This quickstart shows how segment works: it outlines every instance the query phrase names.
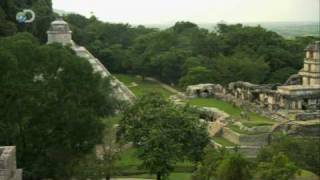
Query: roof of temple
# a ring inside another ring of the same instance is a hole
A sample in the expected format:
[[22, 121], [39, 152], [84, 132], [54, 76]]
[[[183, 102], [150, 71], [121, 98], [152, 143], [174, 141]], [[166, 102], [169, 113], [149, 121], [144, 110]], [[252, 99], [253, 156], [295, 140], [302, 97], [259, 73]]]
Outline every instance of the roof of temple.
[[58, 18], [58, 19], [52, 22], [50, 27], [49, 30], [50, 31], [56, 31], [65, 32], [69, 32], [70, 30], [68, 23], [61, 18]]
[[308, 45], [305, 49], [307, 51], [320, 52], [320, 41], [316, 41]]

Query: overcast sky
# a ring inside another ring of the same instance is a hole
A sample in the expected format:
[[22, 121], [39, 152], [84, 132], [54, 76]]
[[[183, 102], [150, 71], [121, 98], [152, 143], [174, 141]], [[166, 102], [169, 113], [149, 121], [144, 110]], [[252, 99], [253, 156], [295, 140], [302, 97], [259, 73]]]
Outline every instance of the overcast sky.
[[221, 21], [232, 22], [277, 22], [300, 21], [314, 21], [319, 22], [319, 0], [52, 0], [54, 9], [57, 9], [66, 11], [79, 13], [89, 17], [91, 12], [101, 20], [111, 22], [118, 22], [136, 24], [158, 24], [171, 23], [177, 21], [191, 21], [197, 23], [212, 23]]

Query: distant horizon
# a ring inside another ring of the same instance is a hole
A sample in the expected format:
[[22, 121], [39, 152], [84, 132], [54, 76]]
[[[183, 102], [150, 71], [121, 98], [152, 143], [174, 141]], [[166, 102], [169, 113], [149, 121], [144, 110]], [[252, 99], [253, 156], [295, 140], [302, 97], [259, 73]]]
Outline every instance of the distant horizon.
[[[319, 24], [320, 26], [320, 23], [316, 21], [263, 21], [258, 21], [256, 22], [252, 21], [234, 22], [223, 21], [213, 22], [201, 22], [185, 21], [182, 20], [182, 21], [165, 22], [161, 23], [157, 23], [139, 24], [133, 24], [136, 25], [160, 25], [175, 24], [177, 22], [189, 22], [194, 23], [199, 25], [200, 24], [217, 24], [221, 23], [232, 24], [260, 24], [260, 23], [264, 24], [268, 24], [287, 23], [289, 24], [294, 23], [306, 23]], [[120, 23], [122, 22], [117, 22]], [[129, 24], [131, 24], [130, 22]]]
[[221, 20], [232, 23], [283, 22], [319, 22], [320, 11], [319, 0], [232, 0], [227, 0], [223, 1], [215, 0], [141, 0], [134, 1], [126, 0], [107, 0], [103, 1], [99, 0], [82, 1], [72, 0], [52, 0], [54, 9], [57, 9], [63, 12], [70, 12], [80, 14], [89, 17], [94, 14], [100, 21], [115, 23], [125, 23], [139, 25], [162, 24], [168, 24], [180, 21], [187, 21], [197, 23], [219, 23]]
[[[223, 23], [232, 24], [239, 24], [237, 23], [244, 24], [250, 24], [269, 23], [310, 23], [319, 24], [320, 26], [320, 22], [315, 20], [297, 21], [245, 21], [239, 22], [241, 21], [235, 22], [230, 22], [222, 20], [214, 22], [196, 22], [187, 20], [162, 22], [163, 23], [143, 23], [145, 24], [137, 23], [121, 22], [105, 21], [98, 18], [100, 17], [95, 17], [99, 20], [103, 22], [112, 23], [138, 25], [163, 25], [174, 24], [177, 22], [189, 22], [197, 24], [217, 24], [223, 22]], [[69, 12], [59, 9], [54, 9], [55, 12], [61, 15], [72, 14], [79, 14], [86, 17], [86, 18], [90, 18], [90, 16], [86, 16], [82, 14], [75, 12]]]

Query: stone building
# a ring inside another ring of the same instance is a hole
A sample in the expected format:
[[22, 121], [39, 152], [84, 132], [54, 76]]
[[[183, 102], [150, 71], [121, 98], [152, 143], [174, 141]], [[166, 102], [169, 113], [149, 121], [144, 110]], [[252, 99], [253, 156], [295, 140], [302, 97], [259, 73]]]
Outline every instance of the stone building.
[[278, 92], [280, 96], [279, 105], [280, 108], [291, 109], [300, 109], [304, 110], [311, 109], [320, 109], [320, 42], [319, 41], [312, 43], [305, 49], [306, 53], [306, 56], [304, 60], [304, 67], [299, 71], [299, 75], [302, 80], [302, 84], [292, 85], [287, 85], [278, 87]]
[[[253, 103], [262, 108], [268, 109], [271, 111], [276, 111], [281, 109], [290, 110], [309, 110], [313, 111], [320, 110], [320, 42], [318, 41], [308, 45], [306, 49], [306, 56], [304, 60], [304, 66], [297, 74], [290, 76], [288, 80], [283, 84], [266, 84], [260, 85], [239, 81], [230, 83], [226, 89], [221, 91], [224, 93], [224, 98], [227, 95], [231, 95], [235, 101], [249, 102]], [[212, 84], [201, 84], [188, 87], [186, 92], [189, 97], [199, 97], [214, 96], [217, 91], [224, 88], [214, 88], [221, 86]]]
[[190, 97], [203, 97], [214, 96], [214, 95], [219, 93], [223, 93], [225, 90], [221, 85], [217, 84], [213, 84], [207, 83], [209, 84], [201, 84], [188, 86], [186, 91], [186, 95]]
[[48, 36], [48, 40], [47, 42], [48, 44], [53, 43], [60, 43], [63, 45], [70, 45], [71, 47], [79, 57], [86, 58], [91, 65], [94, 71], [94, 72], [98, 73], [103, 77], [110, 77], [111, 84], [113, 91], [114, 96], [119, 99], [127, 102], [132, 103], [135, 98], [135, 95], [121, 82], [118, 79], [111, 75], [111, 74], [103, 64], [88, 51], [85, 47], [79, 46], [72, 40], [72, 32], [69, 27], [68, 23], [61, 19], [61, 18], [57, 20], [52, 22], [50, 27], [48, 31], [47, 32]]
[[4, 147], [0, 147], [0, 180], [22, 180], [22, 169], [17, 169], [16, 164], [16, 150], [14, 146], [2, 146]]
[[286, 109], [287, 110], [320, 110], [320, 48], [320, 42], [318, 41], [313, 43], [312, 43], [305, 49], [306, 53], [306, 56], [304, 60], [304, 66], [297, 75], [292, 75], [289, 79], [285, 84], [281, 85], [276, 84], [266, 85], [259, 85], [253, 84], [246, 82], [234, 82], [229, 84], [228, 90], [232, 95], [238, 99], [246, 101], [254, 102], [264, 108], [268, 108], [270, 110]]
[[71, 44], [73, 44], [72, 39], [72, 32], [69, 27], [67, 23], [60, 18], [60, 19], [57, 20], [52, 22], [50, 27], [48, 31], [47, 30], [48, 38], [48, 43], [58, 42], [64, 45]]

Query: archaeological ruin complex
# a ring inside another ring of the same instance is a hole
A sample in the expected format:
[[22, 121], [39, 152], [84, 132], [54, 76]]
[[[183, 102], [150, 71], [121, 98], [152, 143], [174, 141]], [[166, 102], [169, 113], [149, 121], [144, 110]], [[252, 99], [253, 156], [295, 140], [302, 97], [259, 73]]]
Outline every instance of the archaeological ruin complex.
[[[240, 152], [244, 153], [246, 156], [255, 157], [260, 147], [269, 143], [272, 134], [279, 131], [289, 135], [300, 136], [308, 136], [314, 138], [320, 138], [320, 45], [320, 41], [309, 44], [305, 50], [306, 54], [303, 67], [298, 74], [293, 75], [283, 84], [265, 84], [259, 85], [241, 81], [229, 83], [226, 88], [218, 84], [201, 84], [188, 86], [186, 90], [186, 96], [189, 98], [203, 97], [201, 98], [213, 98], [227, 102], [240, 109], [241, 111], [240, 117], [231, 116], [216, 108], [205, 108], [201, 107], [200, 109], [207, 114], [208, 130], [215, 146], [219, 147], [224, 146], [213, 139], [217, 138], [221, 138], [234, 144], [233, 146], [226, 146], [226, 148], [232, 150], [236, 145]], [[270, 119], [270, 124], [248, 126], [252, 121], [246, 116], [249, 111]]]
[[220, 85], [214, 84], [204, 84], [189, 86], [187, 89], [187, 96], [192, 97], [199, 96], [203, 97], [219, 95], [230, 95], [235, 99], [239, 101], [245, 101], [253, 103], [262, 108], [266, 108], [271, 111], [284, 110], [295, 111], [293, 110], [302, 111], [315, 111], [320, 110], [320, 41], [312, 43], [305, 49], [306, 53], [306, 56], [304, 60], [304, 66], [297, 75], [292, 75], [285, 84], [281, 85], [277, 84], [258, 85], [247, 82], [232, 82], [223, 90]]

